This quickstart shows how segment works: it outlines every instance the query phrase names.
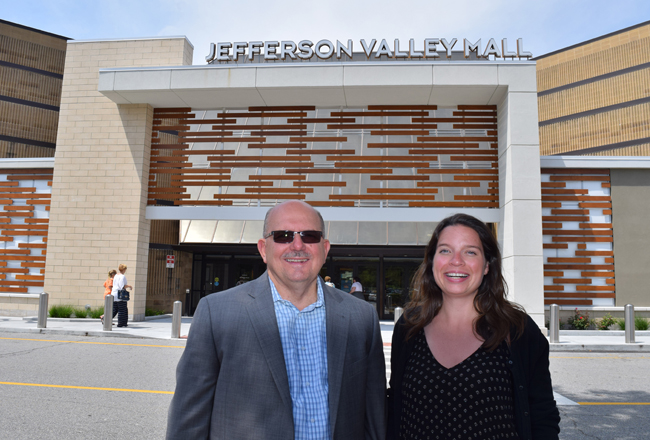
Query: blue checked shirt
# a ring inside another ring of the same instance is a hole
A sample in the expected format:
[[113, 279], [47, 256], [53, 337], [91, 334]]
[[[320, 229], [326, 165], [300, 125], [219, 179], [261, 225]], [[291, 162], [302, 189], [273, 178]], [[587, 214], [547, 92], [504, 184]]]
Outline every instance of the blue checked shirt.
[[328, 393], [327, 347], [326, 334], [326, 315], [322, 285], [318, 282], [317, 301], [300, 311], [289, 301], [282, 299], [273, 283], [269, 277], [277, 321], [283, 349], [293, 407], [295, 440], [330, 440]]

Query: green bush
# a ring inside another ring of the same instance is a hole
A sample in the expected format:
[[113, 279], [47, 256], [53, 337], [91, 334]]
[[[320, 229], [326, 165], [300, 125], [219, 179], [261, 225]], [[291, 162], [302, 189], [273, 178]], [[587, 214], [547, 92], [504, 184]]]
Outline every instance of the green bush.
[[91, 318], [96, 319], [100, 319], [101, 315], [105, 314], [104, 313], [104, 308], [103, 306], [98, 308], [90, 310], [90, 314]]
[[610, 315], [612, 314], [607, 313], [598, 321], [597, 325], [598, 329], [603, 330], [609, 330], [609, 326], [610, 327], [616, 323], [616, 320]]
[[73, 306], [69, 305], [57, 305], [50, 307], [49, 312], [50, 317], [55, 318], [69, 318], [73, 314], [74, 310]]
[[161, 310], [158, 310], [147, 308], [145, 310], [145, 316], [157, 316], [165, 314], [165, 312]]
[[[635, 329], [638, 330], [648, 330], [650, 326], [647, 319], [642, 317], [635, 317]], [[621, 330], [625, 330], [625, 320], [621, 318], [617, 319], [616, 318], [616, 322], [619, 326]]]
[[88, 310], [87, 310], [84, 308], [74, 308], [74, 310], [73, 311], [76, 318], [86, 318], [88, 314]]
[[635, 317], [635, 329], [638, 330], [648, 330], [649, 326], [647, 319], [640, 317]]
[[583, 313], [585, 314], [580, 314], [576, 307], [573, 318], [568, 318], [568, 322], [574, 329], [579, 330], [585, 330], [589, 328], [593, 322], [593, 320], [589, 318], [588, 312]]

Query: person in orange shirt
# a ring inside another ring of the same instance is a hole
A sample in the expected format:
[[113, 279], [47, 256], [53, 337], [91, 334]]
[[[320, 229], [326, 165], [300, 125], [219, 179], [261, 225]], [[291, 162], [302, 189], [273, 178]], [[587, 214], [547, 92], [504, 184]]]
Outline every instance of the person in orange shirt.
[[[104, 283], [105, 290], [104, 295], [105, 299], [106, 295], [111, 294], [113, 285], [113, 279], [117, 272], [116, 270], [112, 270], [107, 273], [109, 277]], [[103, 323], [104, 315], [101, 315], [101, 320], [103, 325]]]

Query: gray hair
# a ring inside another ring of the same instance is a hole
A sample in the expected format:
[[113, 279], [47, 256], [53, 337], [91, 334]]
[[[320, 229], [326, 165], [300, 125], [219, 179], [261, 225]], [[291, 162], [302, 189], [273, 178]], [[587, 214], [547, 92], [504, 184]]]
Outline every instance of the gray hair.
[[[271, 214], [273, 210], [274, 210], [286, 202], [284, 202], [274, 206], [268, 210], [265, 216], [263, 227], [263, 236], [265, 236], [271, 231], [268, 231], [268, 222]], [[320, 224], [320, 229], [323, 234], [323, 237], [325, 237], [325, 223], [322, 216], [320, 212], [310, 205], [304, 202], [299, 201], [313, 210], [317, 214]], [[297, 201], [299, 200], [294, 200]]]

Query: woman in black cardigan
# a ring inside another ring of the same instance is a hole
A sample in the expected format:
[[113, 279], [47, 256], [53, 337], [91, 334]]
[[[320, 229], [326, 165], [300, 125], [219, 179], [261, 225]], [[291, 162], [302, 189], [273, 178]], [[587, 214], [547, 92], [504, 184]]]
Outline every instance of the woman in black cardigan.
[[501, 257], [497, 242], [488, 227], [477, 218], [458, 213], [439, 223], [426, 249], [424, 259], [414, 280], [414, 293], [394, 331], [392, 343], [390, 388], [388, 392], [388, 439], [536, 439], [558, 439], [560, 417], [553, 397], [548, 358], [548, 342], [532, 319], [517, 305], [507, 301], [504, 282], [501, 272]]

